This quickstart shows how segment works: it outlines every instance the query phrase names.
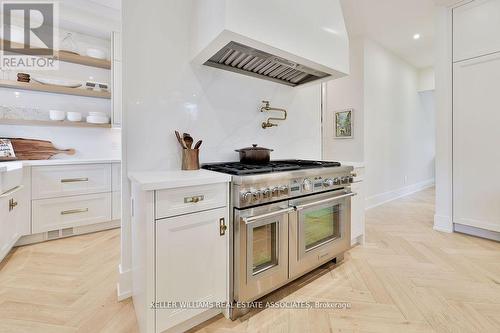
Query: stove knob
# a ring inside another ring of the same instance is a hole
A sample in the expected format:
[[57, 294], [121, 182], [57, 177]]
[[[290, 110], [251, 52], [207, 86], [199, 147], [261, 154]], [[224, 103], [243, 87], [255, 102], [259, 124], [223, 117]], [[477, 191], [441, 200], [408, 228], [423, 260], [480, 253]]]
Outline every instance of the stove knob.
[[349, 176], [344, 176], [346, 177], [342, 177], [342, 184], [349, 184]]
[[244, 193], [243, 192], [242, 197], [243, 201], [246, 201], [244, 202], [249, 203], [251, 200], [252, 196], [252, 192], [249, 191]]
[[354, 176], [349, 176], [349, 183], [354, 183]]
[[288, 190], [289, 190], [288, 186], [281, 186], [280, 185], [279, 190], [280, 195], [286, 195], [288, 194]]
[[329, 187], [334, 185], [334, 181], [331, 179], [326, 179], [323, 184], [325, 187]]
[[306, 179], [304, 180], [302, 185], [304, 190], [308, 192], [312, 190], [312, 181], [310, 179]]
[[278, 197], [280, 195], [280, 191], [279, 187], [274, 187], [273, 189], [272, 187], [271, 193], [272, 197]]
[[268, 188], [267, 188], [263, 190], [262, 193], [263, 198], [266, 199], [271, 198], [271, 194], [272, 194], [271, 190]]
[[340, 185], [341, 183], [341, 179], [337, 177], [333, 179], [334, 186], [335, 185]]
[[260, 200], [261, 198], [261, 191], [253, 191], [252, 194], [252, 201], [255, 202]]

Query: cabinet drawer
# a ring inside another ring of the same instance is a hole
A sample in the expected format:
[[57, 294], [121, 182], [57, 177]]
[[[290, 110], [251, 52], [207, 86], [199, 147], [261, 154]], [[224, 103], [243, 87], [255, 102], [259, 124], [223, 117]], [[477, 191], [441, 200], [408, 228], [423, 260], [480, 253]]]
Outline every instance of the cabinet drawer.
[[63, 198], [45, 199], [32, 201], [32, 221], [33, 233], [37, 233], [64, 228], [88, 225], [103, 222], [111, 221], [111, 193], [103, 193], [101, 194], [96, 194], [75, 196]]
[[205, 210], [227, 206], [227, 183], [222, 183], [220, 184], [213, 184], [195, 187], [188, 187], [165, 190], [160, 191], [156, 191], [156, 210], [155, 215], [157, 219], [180, 215]]
[[32, 199], [38, 199], [51, 198], [94, 193], [111, 192], [111, 164], [90, 164], [88, 165], [75, 165], [55, 166], [33, 167], [32, 172]]

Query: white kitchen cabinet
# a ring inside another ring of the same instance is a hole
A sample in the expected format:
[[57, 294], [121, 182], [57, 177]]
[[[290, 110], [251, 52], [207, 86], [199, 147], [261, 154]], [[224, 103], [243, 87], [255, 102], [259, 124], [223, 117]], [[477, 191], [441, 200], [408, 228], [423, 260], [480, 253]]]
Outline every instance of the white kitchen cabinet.
[[[183, 332], [222, 312], [222, 308], [211, 308], [189, 309], [176, 306], [172, 308], [152, 307], [152, 304], [162, 305], [169, 304], [164, 302], [228, 302], [229, 260], [229, 186], [230, 176], [203, 170], [191, 172], [187, 171], [176, 171], [161, 173], [133, 173], [129, 175], [132, 182], [132, 258], [133, 300], [139, 326], [141, 333], [158, 332]], [[199, 184], [193, 185], [198, 178]]]
[[26, 193], [23, 184], [8, 191], [0, 196], [0, 262], [6, 256], [20, 237], [22, 232], [24, 231], [24, 219], [26, 218], [27, 206]]
[[85, 164], [81, 165], [42, 166], [32, 167], [32, 193], [33, 199], [40, 199], [97, 193], [107, 192], [111, 192], [111, 164]]
[[493, 54], [453, 64], [453, 196], [453, 211], [454, 223], [470, 226], [490, 231], [500, 232], [500, 178], [494, 176], [483, 179], [480, 171], [483, 167], [489, 170], [500, 170], [500, 158], [496, 146], [500, 141], [500, 132], [499, 128], [500, 120], [500, 54]]
[[[225, 302], [227, 298], [227, 237], [228, 231], [221, 231], [221, 226], [228, 224], [226, 207], [205, 212], [195, 213], [184, 216], [156, 220], [156, 301], [192, 302]], [[182, 323], [204, 312], [207, 309], [159, 309], [157, 313], [157, 332], [162, 332], [172, 327]]]
[[112, 219], [115, 220], [121, 219], [121, 180], [122, 182], [121, 173], [121, 163], [113, 163], [112, 166]]
[[351, 188], [352, 192], [356, 193], [357, 195], [351, 198], [351, 244], [353, 245], [357, 243], [360, 244], [364, 244], [365, 228], [365, 198], [363, 178], [364, 176], [364, 167], [355, 167], [354, 172], [355, 175], [353, 184], [351, 184]]
[[33, 233], [37, 233], [66, 228], [71, 227], [75, 227], [100, 223], [112, 220], [111, 193], [100, 193], [98, 194], [72, 196], [61, 198], [44, 199], [40, 200], [33, 200], [32, 205], [32, 215], [33, 213], [32, 223]]
[[500, 52], [500, 0], [476, 0], [453, 9], [453, 61], [456, 62], [496, 52]]

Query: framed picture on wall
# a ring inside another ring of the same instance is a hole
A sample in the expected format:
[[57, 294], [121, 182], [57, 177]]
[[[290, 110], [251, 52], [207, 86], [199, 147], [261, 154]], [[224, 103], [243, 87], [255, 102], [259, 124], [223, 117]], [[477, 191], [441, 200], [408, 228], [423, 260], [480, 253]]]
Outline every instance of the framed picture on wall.
[[6, 161], [15, 160], [16, 158], [14, 150], [10, 140], [8, 139], [1, 139], [0, 137], [0, 161]]
[[346, 139], [353, 138], [353, 109], [345, 109], [347, 110], [335, 111], [334, 114], [334, 137], [338, 139]]

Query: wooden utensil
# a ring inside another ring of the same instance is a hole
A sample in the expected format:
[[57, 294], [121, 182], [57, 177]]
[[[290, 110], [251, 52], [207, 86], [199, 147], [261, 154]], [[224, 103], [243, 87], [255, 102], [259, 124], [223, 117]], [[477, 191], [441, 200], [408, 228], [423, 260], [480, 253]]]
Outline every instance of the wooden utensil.
[[69, 155], [75, 155], [75, 149], [56, 149], [51, 141], [29, 139], [15, 138], [6, 138], [10, 140], [14, 149], [17, 159], [22, 160], [46, 160], [51, 158], [55, 155], [63, 153]]
[[195, 144], [194, 149], [199, 149], [203, 141], [201, 140], [200, 140]]
[[175, 136], [176, 134], [177, 139], [181, 146], [185, 149], [187, 149], [187, 147], [184, 141], [181, 137], [179, 132], [177, 131], [175, 131]]
[[183, 133], [183, 139], [187, 147], [190, 149], [192, 148], [193, 141], [194, 141], [192, 137], [187, 133]]

